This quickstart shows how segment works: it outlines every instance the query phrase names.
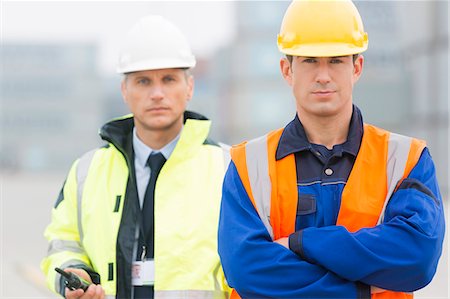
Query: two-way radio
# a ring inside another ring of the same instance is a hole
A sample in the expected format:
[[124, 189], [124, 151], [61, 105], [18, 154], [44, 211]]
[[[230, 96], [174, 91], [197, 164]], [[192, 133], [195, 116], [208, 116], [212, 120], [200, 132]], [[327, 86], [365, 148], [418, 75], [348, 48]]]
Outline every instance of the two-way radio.
[[71, 272], [67, 272], [59, 268], [55, 268], [55, 272], [56, 271], [63, 276], [65, 281], [64, 282], [67, 287], [71, 290], [82, 289], [85, 291], [87, 290], [90, 284], [90, 283], [77, 275]]

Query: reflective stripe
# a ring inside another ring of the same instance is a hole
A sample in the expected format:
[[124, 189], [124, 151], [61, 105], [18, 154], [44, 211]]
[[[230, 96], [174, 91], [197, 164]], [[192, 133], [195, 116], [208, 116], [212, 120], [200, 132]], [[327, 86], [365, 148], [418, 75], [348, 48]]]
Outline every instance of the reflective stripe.
[[230, 152], [231, 146], [228, 145], [223, 143], [219, 142], [219, 146], [222, 148], [224, 161], [224, 167], [225, 171], [227, 171], [229, 164], [231, 160], [231, 157]]
[[388, 186], [388, 190], [380, 216], [377, 225], [383, 222], [385, 210], [390, 198], [396, 187], [398, 182], [402, 179], [405, 169], [407, 163], [408, 155], [410, 150], [412, 139], [411, 137], [404, 136], [394, 133], [390, 133], [388, 145], [388, 149], [387, 176], [388, 180], [387, 182]]
[[200, 299], [224, 299], [228, 298], [228, 293], [223, 291], [196, 290], [155, 290], [154, 293], [155, 299], [169, 298], [172, 299], [187, 299], [191, 298]]
[[260, 217], [273, 240], [273, 230], [270, 222], [271, 202], [271, 194], [272, 186], [269, 174], [268, 154], [267, 143], [267, 135], [265, 135], [246, 143], [246, 160], [251, 189], [253, 194], [258, 213]]
[[50, 255], [61, 252], [66, 251], [68, 251], [76, 253], [85, 254], [85, 252], [83, 248], [80, 243], [76, 241], [72, 241], [55, 239], [50, 242], [48, 250], [48, 255]]
[[76, 177], [77, 183], [77, 211], [78, 227], [80, 239], [80, 244], [83, 240], [82, 217], [82, 198], [84, 187], [85, 180], [87, 176], [89, 169], [91, 163], [94, 155], [97, 150], [98, 149], [94, 149], [84, 154], [79, 160], [77, 167]]
[[220, 270], [220, 261], [216, 266], [213, 271], [214, 282], [214, 286], [215, 290], [221, 290], [221, 286], [217, 278]]

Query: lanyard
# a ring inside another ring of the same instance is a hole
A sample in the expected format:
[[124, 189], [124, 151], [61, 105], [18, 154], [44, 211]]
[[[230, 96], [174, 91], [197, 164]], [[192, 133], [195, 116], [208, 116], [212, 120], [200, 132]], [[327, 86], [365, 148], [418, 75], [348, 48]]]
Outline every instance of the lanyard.
[[[141, 261], [145, 261], [147, 258], [147, 254], [149, 251], [149, 246], [154, 246], [154, 244], [150, 244], [150, 243], [154, 243], [154, 226], [152, 227], [153, 231], [149, 230], [146, 236], [144, 229], [143, 219], [144, 215], [143, 214], [143, 210], [139, 208], [138, 216], [139, 236], [138, 242], [138, 246], [141, 244], [141, 240], [143, 242], [142, 249], [141, 257]], [[154, 215], [150, 216], [154, 218]], [[152, 239], [152, 235], [153, 233], [153, 237]], [[152, 257], [150, 258], [153, 258], [153, 254]]]

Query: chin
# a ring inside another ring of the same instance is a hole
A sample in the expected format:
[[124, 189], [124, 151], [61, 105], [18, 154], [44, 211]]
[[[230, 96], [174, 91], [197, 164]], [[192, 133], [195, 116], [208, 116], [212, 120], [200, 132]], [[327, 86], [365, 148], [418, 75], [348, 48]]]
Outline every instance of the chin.
[[320, 103], [322, 104], [314, 105], [311, 107], [306, 107], [305, 112], [319, 117], [327, 117], [335, 115], [339, 113], [339, 109], [327, 103]]
[[317, 110], [316, 115], [324, 117], [330, 117], [338, 114], [338, 111], [334, 109], [323, 109], [318, 111]]
[[146, 126], [149, 130], [156, 131], [163, 131], [168, 129], [172, 126], [168, 123], [151, 123]]
[[156, 120], [149, 122], [146, 124], [147, 126], [150, 130], [159, 131], [171, 130], [173, 128], [177, 126], [178, 122], [177, 120], [171, 119], [158, 119], [156, 122]]
[[310, 107], [309, 111], [313, 112], [314, 114], [321, 115], [325, 117], [328, 117], [338, 115], [343, 113], [347, 113], [349, 110], [352, 111], [352, 104], [351, 102], [345, 103], [334, 101], [327, 101], [329, 102], [324, 102], [316, 103]]

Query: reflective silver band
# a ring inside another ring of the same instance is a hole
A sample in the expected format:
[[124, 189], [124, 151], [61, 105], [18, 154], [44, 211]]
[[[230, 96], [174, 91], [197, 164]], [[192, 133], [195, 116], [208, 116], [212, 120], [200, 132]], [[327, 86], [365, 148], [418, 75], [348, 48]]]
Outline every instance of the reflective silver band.
[[221, 290], [221, 287], [219, 281], [217, 280], [218, 274], [220, 270], [221, 266], [220, 262], [219, 261], [216, 265], [216, 266], [213, 271], [214, 283], [215, 290]]
[[230, 149], [232, 148], [229, 145], [219, 142], [219, 146], [220, 146], [223, 152], [224, 163], [224, 167], [225, 171], [227, 171], [229, 164], [231, 160]]
[[193, 298], [198, 299], [224, 299], [228, 298], [228, 293], [223, 291], [196, 290], [155, 290], [154, 295], [155, 299], [191, 299]]
[[76, 172], [77, 188], [77, 209], [78, 227], [80, 239], [81, 244], [83, 240], [82, 217], [82, 197], [84, 188], [85, 180], [87, 176], [89, 169], [91, 163], [94, 155], [97, 150], [97, 148], [86, 153], [80, 158], [78, 163]]
[[66, 251], [83, 254], [85, 254], [85, 252], [83, 248], [80, 243], [76, 241], [72, 241], [55, 239], [50, 242], [48, 250], [48, 255], [50, 255], [61, 252]]
[[271, 194], [272, 186], [269, 174], [268, 158], [267, 139], [267, 135], [266, 135], [250, 141], [246, 145], [246, 160], [250, 185], [253, 195], [259, 216], [265, 226], [271, 237], [273, 240], [273, 230], [270, 223], [271, 201]]
[[383, 222], [385, 210], [390, 198], [396, 187], [398, 182], [402, 179], [404, 173], [411, 144], [413, 138], [393, 133], [390, 133], [388, 145], [388, 157], [386, 173], [387, 171], [387, 177], [388, 191], [384, 203], [377, 225]]

